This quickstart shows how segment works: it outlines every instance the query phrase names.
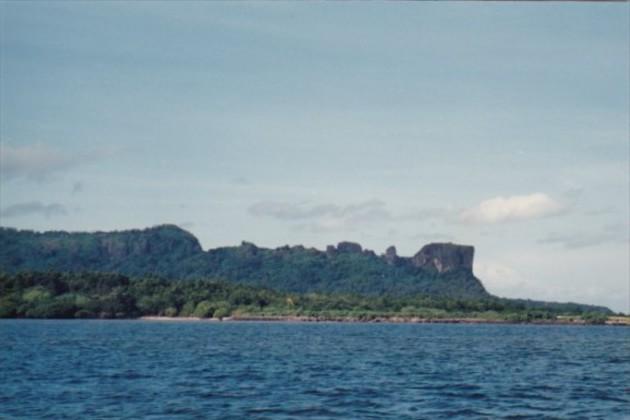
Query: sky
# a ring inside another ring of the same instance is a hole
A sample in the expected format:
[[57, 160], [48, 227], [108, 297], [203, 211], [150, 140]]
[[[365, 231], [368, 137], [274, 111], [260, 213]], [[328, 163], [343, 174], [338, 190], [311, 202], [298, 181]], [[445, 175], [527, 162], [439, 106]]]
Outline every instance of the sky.
[[630, 313], [630, 56], [630, 3], [365, 2], [1, 2], [0, 7], [0, 225], [34, 230], [107, 231], [174, 223], [196, 235], [205, 249], [239, 244], [243, 239], [265, 247], [302, 244], [320, 249], [343, 240], [355, 241], [378, 253], [395, 244], [400, 255], [411, 256], [428, 242], [451, 242], [475, 245], [474, 271], [490, 292], [500, 296], [599, 304]]

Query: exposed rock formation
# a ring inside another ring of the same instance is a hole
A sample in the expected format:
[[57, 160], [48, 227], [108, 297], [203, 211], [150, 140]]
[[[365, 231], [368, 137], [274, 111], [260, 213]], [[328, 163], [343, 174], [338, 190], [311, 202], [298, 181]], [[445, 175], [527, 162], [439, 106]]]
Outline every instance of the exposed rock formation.
[[256, 255], [258, 251], [258, 247], [253, 243], [245, 241], [242, 241], [239, 250], [243, 255], [248, 256], [252, 256]]
[[[131, 257], [156, 255], [160, 256], [166, 253], [176, 253], [181, 256], [191, 256], [203, 251], [197, 239], [190, 233], [174, 225], [162, 225], [155, 227], [142, 230], [126, 231], [107, 233], [96, 233], [95, 237], [100, 245], [103, 254], [113, 260], [119, 260]], [[80, 236], [70, 236], [67, 238], [74, 238], [78, 244], [82, 245]]]
[[424, 246], [411, 260], [413, 265], [420, 268], [432, 270], [442, 273], [462, 269], [472, 271], [473, 264], [474, 250], [473, 246], [458, 245], [451, 243], [433, 243]]
[[337, 251], [343, 253], [361, 253], [362, 249], [361, 245], [357, 243], [344, 241], [337, 244]]
[[271, 249], [259, 247], [250, 242], [244, 242], [238, 246], [222, 247], [204, 251], [193, 235], [173, 225], [164, 225], [141, 230], [87, 233], [49, 232], [40, 233], [0, 227], [0, 272], [11, 273], [26, 271], [82, 272], [89, 271], [119, 273], [132, 276], [158, 275], [170, 279], [188, 279], [209, 278], [299, 293], [347, 293], [371, 295], [389, 294], [398, 296], [420, 294], [458, 298], [477, 298], [489, 296], [480, 281], [472, 274], [473, 247], [450, 244], [431, 244], [424, 247], [414, 257], [400, 257], [392, 245], [382, 257], [354, 242], [341, 242], [336, 246], [328, 246], [325, 252], [299, 245]]
[[386, 250], [384, 257], [385, 261], [389, 264], [392, 265], [396, 264], [399, 260], [395, 246], [391, 245], [393, 246], [388, 247]]
[[371, 250], [367, 249], [364, 249], [362, 252], [362, 254], [369, 257], [373, 257], [376, 258], [377, 256], [375, 252]]

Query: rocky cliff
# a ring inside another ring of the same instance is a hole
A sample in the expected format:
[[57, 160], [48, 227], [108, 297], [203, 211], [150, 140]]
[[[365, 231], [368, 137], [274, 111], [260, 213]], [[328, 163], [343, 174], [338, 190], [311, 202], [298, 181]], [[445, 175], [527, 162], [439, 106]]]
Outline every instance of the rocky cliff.
[[6, 228], [0, 228], [0, 271], [11, 272], [38, 269], [61, 271], [118, 271], [130, 274], [141, 274], [147, 271], [150, 267], [176, 263], [203, 253], [202, 249], [197, 239], [190, 233], [174, 225], [162, 225], [146, 229], [92, 233], [82, 232], [71, 233], [60, 231], [43, 232], [23, 231]]
[[197, 239], [190, 233], [174, 225], [163, 225], [154, 228], [121, 232], [107, 233], [96, 233], [95, 237], [99, 244], [103, 253], [112, 260], [117, 260], [134, 257], [155, 255], [160, 256], [175, 252], [180, 257], [186, 257], [198, 254], [203, 251]]
[[335, 246], [329, 245], [325, 251], [299, 246], [286, 246], [273, 249], [261, 248], [252, 243], [244, 242], [239, 246], [218, 248], [204, 251], [195, 237], [188, 232], [173, 225], [163, 225], [147, 229], [112, 232], [79, 233], [22, 231], [0, 227], [0, 270], [8, 273], [33, 270], [114, 272], [133, 276], [158, 275], [169, 278], [212, 278], [287, 291], [301, 292], [408, 295], [417, 293], [462, 298], [478, 298], [488, 296], [480, 281], [473, 275], [472, 268], [474, 252], [473, 247], [453, 244], [428, 244], [412, 257], [398, 257], [395, 247], [389, 247], [381, 257], [357, 243], [344, 241]]
[[418, 253], [414, 255], [411, 261], [413, 265], [417, 267], [431, 270], [435, 270], [439, 273], [443, 273], [460, 269], [472, 271], [473, 267], [474, 247], [449, 243], [433, 243], [424, 246]]

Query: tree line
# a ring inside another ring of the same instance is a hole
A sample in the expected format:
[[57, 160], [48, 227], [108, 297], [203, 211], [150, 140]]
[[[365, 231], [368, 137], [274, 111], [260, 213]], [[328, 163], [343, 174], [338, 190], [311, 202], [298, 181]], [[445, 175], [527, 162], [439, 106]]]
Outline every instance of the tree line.
[[349, 294], [288, 293], [221, 281], [217, 279], [173, 280], [157, 277], [144, 277], [132, 278], [119, 274], [97, 273], [24, 272], [16, 274], [0, 274], [0, 318], [135, 318], [143, 316], [222, 318], [233, 316], [286, 316], [349, 317], [362, 320], [388, 316], [433, 318], [472, 317], [523, 322], [554, 319], [559, 315], [577, 315], [596, 323], [604, 322], [608, 314], [599, 308], [575, 304], [564, 304], [505, 299], [492, 297], [481, 299], [458, 299], [419, 294], [405, 297], [389, 296], [365, 296]]

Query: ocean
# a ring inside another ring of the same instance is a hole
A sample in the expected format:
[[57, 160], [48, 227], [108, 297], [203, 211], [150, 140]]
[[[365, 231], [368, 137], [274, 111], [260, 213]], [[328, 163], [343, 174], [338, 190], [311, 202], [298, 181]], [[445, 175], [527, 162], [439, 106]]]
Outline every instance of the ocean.
[[213, 419], [366, 419], [513, 418], [610, 419], [630, 418], [630, 328], [601, 326], [398, 324], [253, 322], [164, 322], [133, 320], [0, 320], [0, 419], [44, 418]]

